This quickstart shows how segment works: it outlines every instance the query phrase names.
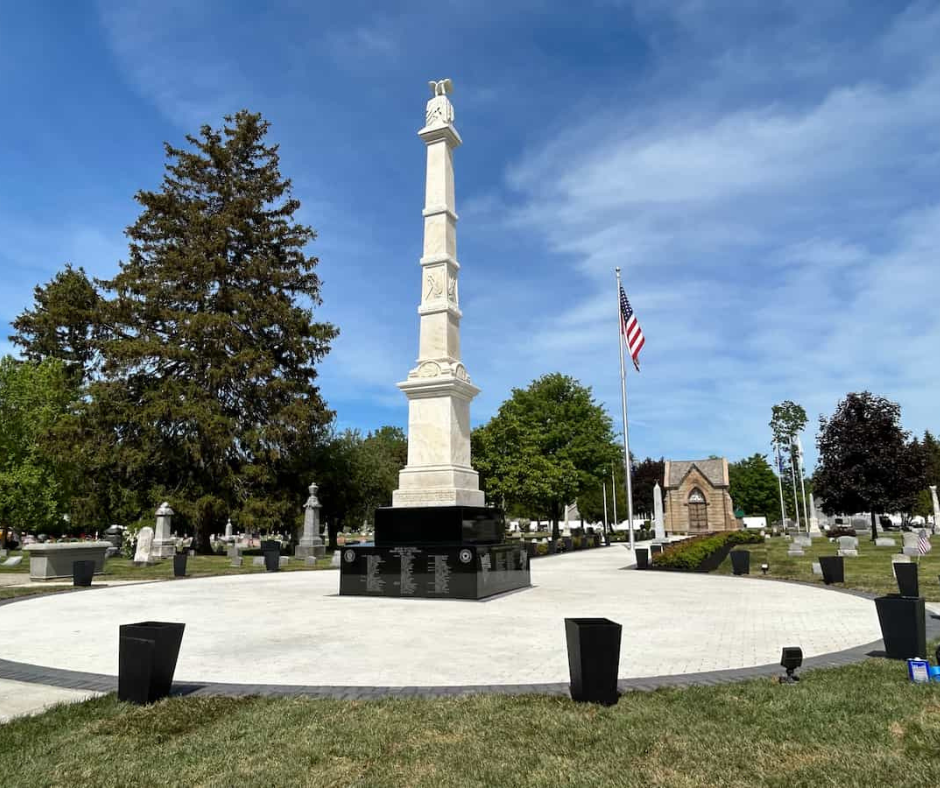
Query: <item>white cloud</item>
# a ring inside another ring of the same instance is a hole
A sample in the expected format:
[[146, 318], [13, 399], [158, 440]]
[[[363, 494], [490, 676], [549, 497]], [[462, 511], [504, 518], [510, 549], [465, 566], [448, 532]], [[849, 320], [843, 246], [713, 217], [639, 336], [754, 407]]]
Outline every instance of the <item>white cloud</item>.
[[[939, 173], [940, 68], [929, 68], [908, 82], [876, 83], [870, 80], [833, 86], [818, 102], [802, 105], [767, 101], [706, 115], [697, 103], [690, 114], [681, 96], [652, 108], [615, 106], [602, 116], [570, 126], [510, 166], [506, 182], [521, 198], [510, 220], [514, 229], [543, 237], [554, 256], [570, 264], [568, 308], [529, 324], [527, 368], [564, 369], [593, 384], [614, 415], [620, 408], [612, 310], [613, 266], [623, 265], [627, 288], [647, 336], [642, 376], [631, 376], [631, 422], [638, 428], [634, 443], [640, 453], [686, 455], [764, 451], [770, 405], [788, 398], [803, 402], [811, 416], [810, 435], [818, 413], [830, 413], [848, 390], [867, 388], [900, 399], [906, 424], [917, 431], [936, 426], [935, 404], [940, 372], [935, 360], [940, 318], [931, 303], [940, 288], [936, 251], [940, 242], [940, 192], [934, 187], [914, 198], [910, 181]], [[658, 122], [643, 126], [644, 114]]]

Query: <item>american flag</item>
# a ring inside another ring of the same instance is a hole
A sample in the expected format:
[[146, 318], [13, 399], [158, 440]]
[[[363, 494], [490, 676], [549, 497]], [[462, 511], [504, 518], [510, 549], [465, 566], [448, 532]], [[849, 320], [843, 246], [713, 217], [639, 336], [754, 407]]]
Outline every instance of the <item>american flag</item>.
[[920, 529], [918, 536], [918, 543], [917, 545], [919, 554], [924, 555], [932, 549], [928, 534], [926, 529]]
[[639, 364], [638, 359], [640, 351], [645, 342], [645, 338], [633, 310], [621, 284], [620, 289], [620, 319], [621, 330], [636, 369], [639, 373]]

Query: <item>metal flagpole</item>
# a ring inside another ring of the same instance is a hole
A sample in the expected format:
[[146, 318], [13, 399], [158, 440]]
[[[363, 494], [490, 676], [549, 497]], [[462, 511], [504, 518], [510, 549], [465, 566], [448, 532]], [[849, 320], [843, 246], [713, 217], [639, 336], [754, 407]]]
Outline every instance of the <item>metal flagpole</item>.
[[608, 515], [606, 493], [606, 482], [603, 482], [602, 486], [603, 496], [603, 505], [604, 527], [605, 542], [609, 545]]
[[773, 442], [776, 454], [778, 484], [782, 517], [781, 524], [783, 529], [786, 530], [786, 512], [782, 488], [782, 462], [780, 454], [779, 444], [775, 441]]
[[627, 406], [623, 350], [624, 336], [621, 328], [622, 318], [620, 299], [621, 282], [620, 277], [620, 268], [616, 267], [617, 288], [618, 334], [621, 386], [622, 400], [623, 435], [625, 483], [627, 496], [629, 541], [630, 551], [634, 550], [632, 483], [630, 465], [627, 412]]
[[801, 531], [799, 504], [796, 487], [793, 457], [793, 443], [792, 436], [789, 436], [790, 450], [791, 479], [793, 491], [797, 530]]
[[799, 472], [801, 487], [803, 501], [804, 521], [809, 534], [811, 526], [807, 506], [807, 499], [805, 489], [805, 469], [803, 463], [803, 453], [799, 435], [796, 439], [797, 453], [797, 457], [799, 465]]
[[616, 483], [615, 479], [614, 466], [611, 466], [612, 490], [612, 502], [613, 512], [614, 530], [616, 530], [616, 526], [619, 525], [619, 520], [617, 514], [616, 491]]

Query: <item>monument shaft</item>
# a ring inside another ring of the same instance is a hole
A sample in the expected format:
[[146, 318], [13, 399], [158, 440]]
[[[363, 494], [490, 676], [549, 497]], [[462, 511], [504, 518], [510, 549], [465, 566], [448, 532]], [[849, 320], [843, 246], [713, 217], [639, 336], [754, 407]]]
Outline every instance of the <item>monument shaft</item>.
[[479, 487], [478, 474], [471, 468], [469, 403], [480, 390], [471, 383], [461, 359], [459, 328], [461, 317], [457, 282], [460, 266], [457, 260], [453, 153], [462, 141], [453, 124], [453, 108], [442, 85], [427, 105], [426, 124], [418, 133], [427, 148], [423, 254], [421, 260], [421, 298], [418, 310], [420, 320], [418, 364], [409, 372], [407, 380], [397, 384], [409, 399], [408, 448], [407, 466], [400, 472], [399, 489], [393, 492], [393, 507], [440, 506], [484, 506], [484, 496]]

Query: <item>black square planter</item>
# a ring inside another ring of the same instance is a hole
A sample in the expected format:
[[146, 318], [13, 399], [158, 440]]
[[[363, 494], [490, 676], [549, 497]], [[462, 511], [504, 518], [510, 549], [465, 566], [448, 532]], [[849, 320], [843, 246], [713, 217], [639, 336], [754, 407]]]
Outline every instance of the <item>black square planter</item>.
[[73, 562], [73, 585], [77, 587], [91, 587], [95, 568], [95, 560], [78, 560]]
[[591, 702], [606, 705], [615, 705], [618, 699], [617, 683], [622, 629], [621, 625], [606, 618], [565, 618], [565, 624], [570, 680], [570, 693], [573, 700], [581, 702]]
[[750, 552], [745, 550], [737, 550], [730, 553], [733, 575], [745, 575], [749, 574], [750, 558]]
[[261, 549], [264, 554], [265, 551], [272, 550], [277, 551], [280, 555], [281, 547], [281, 542], [278, 540], [261, 540]]
[[824, 583], [827, 585], [844, 582], [844, 558], [841, 556], [823, 556], [819, 558], [820, 566]]
[[141, 704], [152, 703], [169, 695], [171, 689], [185, 624], [179, 623], [148, 621], [120, 626], [119, 644], [118, 700]]
[[893, 566], [900, 594], [904, 597], [919, 597], [918, 567], [917, 564], [911, 563], [895, 563]]
[[174, 577], [186, 577], [186, 570], [188, 555], [184, 553], [185, 554], [175, 554], [173, 559]]
[[636, 569], [640, 570], [649, 568], [649, 552], [647, 548], [635, 548], [636, 565]]
[[875, 603], [887, 656], [896, 659], [923, 658], [927, 657], [925, 603], [923, 598], [914, 598], [891, 594], [876, 598]]
[[264, 549], [263, 554], [266, 571], [272, 572], [273, 571], [279, 571], [280, 565], [280, 549]]

